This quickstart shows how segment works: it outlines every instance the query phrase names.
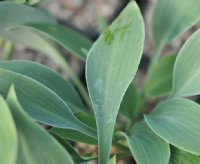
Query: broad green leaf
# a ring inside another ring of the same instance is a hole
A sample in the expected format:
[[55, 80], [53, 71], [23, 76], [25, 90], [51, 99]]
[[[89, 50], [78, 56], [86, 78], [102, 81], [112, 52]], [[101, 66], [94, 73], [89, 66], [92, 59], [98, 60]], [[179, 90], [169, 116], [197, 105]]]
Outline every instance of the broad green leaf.
[[[31, 32], [23, 30], [18, 30], [17, 32], [10, 30], [17, 25], [21, 25], [22, 24], [35, 22], [36, 23], [41, 23], [56, 24], [56, 22], [54, 18], [45, 11], [40, 9], [37, 9], [23, 5], [15, 3], [7, 2], [0, 2], [0, 22], [1, 20], [0, 29], [0, 35], [5, 38], [11, 40], [15, 42], [18, 42], [28, 46], [31, 46], [32, 48], [36, 48], [40, 47], [41, 50], [47, 47], [43, 45], [43, 43], [42, 38], [36, 35], [36, 33]], [[44, 49], [43, 52], [45, 51]]]
[[85, 60], [88, 51], [92, 45], [92, 43], [90, 40], [79, 33], [69, 28], [58, 25], [50, 24], [34, 23], [30, 23], [22, 26], [16, 27], [18, 28], [27, 29], [29, 30], [38, 32], [48, 37], [64, 47], [65, 48], [69, 50], [70, 52], [83, 60]]
[[16, 29], [16, 27], [22, 25], [22, 24], [35, 23], [54, 24], [55, 26], [56, 22], [55, 19], [49, 14], [45, 10], [39, 9], [34, 8], [19, 4], [15, 3], [4, 2], [0, 2], [0, 35], [2, 37], [17, 43], [19, 43], [37, 50], [43, 53], [52, 59], [53, 62], [59, 66], [65, 71], [67, 71], [69, 77], [73, 79], [74, 79], [73, 75], [71, 75], [71, 71], [68, 69], [70, 69], [64, 57], [58, 51], [56, 45], [55, 47], [55, 43], [45, 36], [37, 32], [23, 28], [24, 29]]
[[[77, 141], [83, 143], [91, 144], [92, 145], [96, 145], [98, 144], [97, 139], [96, 139], [92, 137], [87, 135], [88, 134], [83, 134], [77, 131], [68, 129], [54, 128], [53, 128], [49, 131], [60, 136], [65, 139], [73, 141]], [[86, 125], [90, 127], [91, 127], [96, 130], [96, 124], [94, 116], [90, 115], [87, 115], [82, 113], [78, 113], [77, 115], [76, 113], [76, 117], [82, 122]]]
[[139, 113], [140, 113], [139, 109], [140, 111], [141, 100], [138, 92], [137, 91], [135, 86], [131, 83], [128, 88], [124, 96], [120, 106], [119, 112], [126, 116], [128, 118], [132, 121], [137, 119]]
[[200, 162], [200, 157], [197, 156], [193, 154], [189, 153], [177, 148], [173, 147], [171, 150], [171, 155], [169, 164], [199, 164]]
[[91, 114], [86, 113], [88, 114], [84, 113], [78, 113], [74, 115], [80, 120], [80, 121], [89, 126], [93, 128], [93, 129], [97, 129], [96, 125], [96, 121], [94, 116], [95, 115]]
[[[88, 93], [83, 85], [79, 80], [72, 69], [70, 67], [68, 63], [62, 54], [60, 53], [55, 45], [55, 42], [51, 40], [46, 36], [41, 34], [41, 33], [23, 28], [24, 29], [16, 29], [16, 27], [18, 27], [23, 24], [34, 23], [42, 23], [51, 25], [56, 24], [55, 20], [45, 11], [40, 9], [35, 9], [27, 6], [14, 3], [8, 3], [0, 2], [0, 23], [1, 21], [0, 28], [0, 37], [3, 37], [14, 42], [20, 43], [24, 45], [35, 49], [38, 50], [46, 55], [65, 72], [66, 72], [65, 76], [69, 77], [80, 91], [80, 93], [87, 104], [89, 107], [90, 105], [90, 101], [88, 97]], [[74, 45], [74, 42], [69, 44]], [[71, 46], [69, 49], [73, 48], [73, 46]], [[85, 44], [82, 41], [83, 45]]]
[[34, 122], [23, 110], [20, 105], [15, 94], [14, 87], [15, 86], [12, 86], [9, 92], [7, 101], [10, 109], [12, 113], [13, 117], [17, 130], [19, 138], [19, 141], [17, 159], [16, 164], [50, 164], [55, 163], [64, 164], [69, 163], [67, 164], [72, 164], [74, 163], [72, 159], [68, 153], [56, 140], [41, 127]]
[[171, 144], [181, 149], [185, 150], [194, 154], [200, 155], [200, 144], [199, 140], [200, 136], [200, 106], [196, 103], [190, 100], [184, 99], [172, 99], [163, 102], [158, 105], [153, 111], [151, 115], [145, 115], [145, 119], [147, 123], [154, 132], [161, 137]]
[[192, 26], [200, 20], [200, 14], [199, 10], [200, 6], [200, 1], [198, 0], [185, 0], [184, 2], [181, 0], [157, 0], [157, 3], [154, 10], [152, 20], [152, 27], [154, 40], [156, 49], [158, 49], [163, 46], [168, 42], [169, 42], [175, 38], [176, 36], [190, 28]]
[[84, 60], [86, 59], [86, 54], [90, 47], [91, 47], [92, 43], [89, 39], [82, 35], [78, 32], [66, 27], [61, 26], [56, 24], [55, 20], [48, 13], [43, 10], [34, 8], [19, 4], [6, 2], [0, 2], [0, 22], [1, 20], [0, 29], [0, 36], [13, 41], [38, 50], [44, 53], [52, 59], [57, 64], [62, 66], [63, 63], [62, 60], [66, 60], [59, 53], [55, 48], [54, 41], [60, 44], [65, 48], [80, 58]]
[[83, 112], [84, 106], [78, 94], [71, 84], [66, 81], [58, 74], [52, 70], [47, 67], [32, 62], [19, 60], [12, 60], [10, 61], [0, 61], [0, 68], [12, 71], [29, 77], [39, 82], [49, 88], [49, 89], [53, 91], [68, 104], [73, 113], [77, 113], [81, 111]]
[[24, 75], [19, 74], [8, 70], [2, 69], [0, 69], [0, 92], [5, 98], [7, 94], [10, 86], [14, 84], [16, 88], [16, 93], [20, 103], [26, 112], [34, 119], [45, 124], [61, 128], [73, 129], [94, 137], [96, 136], [96, 131], [95, 131], [87, 126], [81, 122], [75, 117], [66, 103], [54, 92], [42, 84], [35, 80]]
[[174, 68], [173, 75], [173, 91], [172, 95], [175, 97], [179, 97], [196, 95], [200, 93], [200, 87], [199, 83], [200, 79], [200, 63], [199, 65], [200, 59], [200, 45], [199, 47], [200, 41], [200, 30], [199, 30], [189, 38], [184, 45], [180, 51], [177, 57]]
[[92, 157], [89, 157], [81, 155], [75, 150], [73, 146], [66, 141], [61, 137], [59, 135], [53, 134], [53, 135], [58, 141], [70, 154], [75, 162], [76, 163], [82, 163], [86, 161], [93, 160], [97, 159], [96, 158]]
[[156, 64], [152, 65], [152, 67], [148, 74], [145, 80], [145, 87], [144, 85], [145, 96], [148, 98], [156, 98], [162, 96], [164, 96], [170, 93], [172, 89], [172, 77], [173, 69], [176, 57], [176, 55], [170, 55], [165, 57], [164, 57], [159, 61]]
[[85, 143], [91, 145], [96, 145], [98, 144], [97, 139], [93, 138], [94, 137], [89, 136], [86, 134], [81, 133], [77, 131], [69, 129], [53, 128], [49, 131], [52, 133], [56, 134], [60, 136], [64, 139], [77, 142]]
[[89, 91], [90, 95], [93, 105], [97, 123], [98, 134], [99, 148], [99, 163], [104, 164], [108, 162], [111, 145], [114, 126], [116, 119], [117, 114], [123, 97], [136, 72], [141, 58], [143, 46], [144, 38], [144, 26], [142, 18], [138, 7], [135, 2], [128, 3], [128, 5], [120, 15], [104, 32], [100, 37], [94, 44], [94, 46], [90, 49], [86, 64], [86, 78]]
[[17, 155], [18, 138], [16, 130], [12, 116], [6, 103], [2, 97], [0, 95], [0, 163], [3, 164], [15, 164], [16, 159]]
[[107, 164], [116, 164], [116, 156], [113, 156], [108, 162]]
[[154, 133], [148, 126], [144, 121], [142, 121], [134, 125], [134, 127], [130, 130], [130, 134], [128, 135], [127, 136], [124, 132], [123, 134], [126, 138], [128, 142], [129, 146], [129, 148], [131, 151], [133, 156], [138, 164], [157, 164], [155, 163], [162, 164], [168, 164], [170, 155], [170, 151], [169, 144]]

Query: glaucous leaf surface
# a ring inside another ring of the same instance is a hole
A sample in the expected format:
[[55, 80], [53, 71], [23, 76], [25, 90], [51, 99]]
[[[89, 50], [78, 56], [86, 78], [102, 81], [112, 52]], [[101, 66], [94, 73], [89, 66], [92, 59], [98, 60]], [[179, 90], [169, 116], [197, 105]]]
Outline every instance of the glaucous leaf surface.
[[126, 92], [121, 103], [119, 112], [121, 113], [132, 121], [134, 121], [138, 116], [139, 112], [140, 113], [139, 109], [140, 111], [141, 100], [139, 94], [136, 89], [136, 88], [133, 83], [131, 83], [126, 91]]
[[175, 64], [173, 72], [173, 90], [172, 95], [175, 97], [179, 97], [196, 95], [200, 93], [200, 87], [199, 83], [200, 79], [200, 45], [199, 47], [200, 41], [200, 30], [199, 30], [193, 34], [186, 42], [183, 46], [178, 55]]
[[55, 19], [46, 11], [41, 9], [38, 9], [20, 4], [8, 2], [0, 2], [0, 23], [1, 21], [0, 28], [0, 36], [7, 39], [17, 43], [19, 43], [37, 50], [43, 53], [52, 59], [53, 62], [59, 66], [65, 71], [68, 71], [68, 76], [71, 76], [70, 78], [73, 78], [70, 72], [64, 57], [63, 57], [57, 49], [55, 42], [54, 42], [47, 37], [35, 31], [26, 29], [22, 28], [24, 29], [16, 28], [23, 24], [34, 23], [42, 23], [51, 25], [55, 25], [56, 23]]
[[180, 149], [173, 147], [172, 147], [171, 151], [171, 155], [169, 164], [199, 164], [200, 162], [200, 157], [196, 156], [197, 155], [192, 154]]
[[145, 115], [145, 120], [152, 130], [158, 135], [164, 139], [171, 144], [179, 148], [195, 154], [200, 155], [200, 144], [199, 140], [200, 136], [200, 106], [196, 103], [190, 100], [184, 99], [171, 99], [160, 103], [153, 111], [151, 115]]
[[14, 90], [14, 86], [12, 86], [9, 92], [7, 100], [10, 109], [12, 113], [13, 117], [17, 130], [19, 139], [17, 159], [15, 164], [50, 164], [55, 163], [64, 164], [69, 163], [67, 164], [72, 164], [74, 163], [72, 159], [66, 150], [49, 134], [41, 127], [34, 122], [23, 110], [20, 105], [18, 101]]
[[156, 98], [162, 96], [164, 96], [170, 93], [172, 89], [172, 77], [174, 65], [176, 57], [176, 55], [171, 55], [164, 57], [159, 61], [153, 65], [151, 69], [147, 75], [145, 81], [144, 92], [145, 90], [145, 96], [148, 98]]
[[93, 129], [97, 129], [96, 125], [96, 121], [94, 115], [92, 114], [86, 113], [88, 114], [84, 113], [79, 113], [75, 114], [76, 117], [77, 118], [82, 122], [87, 125], [93, 128]]
[[[77, 131], [68, 129], [54, 128], [53, 128], [49, 131], [60, 136], [64, 139], [70, 140], [73, 141], [77, 141], [83, 143], [91, 144], [92, 145], [96, 145], [98, 144], [97, 139], [90, 136], [86, 134], [81, 133]], [[75, 115], [76, 117], [77, 118], [86, 125], [96, 130], [96, 123], [95, 119], [93, 115], [83, 114], [84, 113], [79, 113]]]
[[0, 163], [3, 164], [15, 164], [16, 159], [17, 155], [18, 139], [17, 133], [12, 116], [6, 103], [4, 99], [0, 96]]
[[126, 138], [128, 142], [129, 148], [130, 149], [133, 156], [137, 163], [138, 164], [157, 164], [155, 163], [162, 164], [167, 164], [169, 163], [170, 151], [169, 145], [166, 141], [162, 139], [149, 128], [145, 121], [142, 121], [134, 125], [134, 127], [130, 130], [130, 134], [128, 135], [127, 135], [124, 133], [122, 133]]
[[97, 158], [93, 157], [85, 156], [81, 155], [75, 150], [73, 146], [61, 137], [59, 135], [55, 134], [52, 135], [57, 139], [57, 140], [69, 153], [73, 159], [75, 163], [80, 164], [78, 163], [82, 163], [85, 164], [83, 163], [90, 160], [94, 160]]
[[30, 47], [39, 50], [47, 55], [52, 58], [52, 60], [62, 66], [62, 60], [65, 60], [59, 53], [55, 48], [54, 41], [60, 44], [65, 48], [83, 60], [86, 60], [86, 55], [88, 51], [92, 44], [92, 43], [89, 39], [82, 35], [78, 32], [66, 27], [61, 26], [56, 24], [56, 22], [54, 18], [44, 10], [30, 7], [20, 4], [5, 2], [0, 2], [0, 21], [2, 22], [0, 25], [0, 36], [13, 41]]
[[70, 52], [83, 60], [86, 60], [87, 53], [91, 46], [92, 46], [92, 42], [87, 38], [79, 33], [69, 28], [63, 26], [51, 24], [34, 23], [30, 23], [22, 26], [17, 27], [20, 28], [24, 28], [26, 29], [35, 31], [40, 33], [48, 37], [64, 47], [65, 48], [69, 50]]
[[18, 25], [34, 22], [37, 23], [41, 23], [56, 24], [56, 22], [54, 18], [49, 14], [45, 11], [40, 9], [37, 9], [20, 4], [9, 2], [0, 2], [0, 22], [1, 20], [0, 29], [0, 36], [12, 41], [23, 44], [30, 47], [42, 50], [43, 49], [44, 49], [42, 52], [46, 51], [45, 48], [49, 47], [44, 43], [45, 41], [38, 35], [37, 34], [30, 31], [22, 30], [13, 31], [11, 29]]
[[93, 105], [97, 123], [98, 134], [99, 148], [99, 163], [104, 164], [108, 162], [111, 145], [114, 126], [116, 119], [117, 114], [123, 97], [137, 70], [142, 54], [143, 45], [144, 39], [144, 26], [141, 14], [139, 9], [135, 2], [128, 3], [128, 5], [120, 15], [104, 32], [100, 37], [94, 44], [92, 48], [90, 49], [86, 64], [86, 78], [89, 91], [90, 95]]
[[0, 68], [12, 71], [19, 74], [27, 76], [39, 82], [47, 87], [54, 92], [61, 98], [65, 101], [72, 111], [73, 113], [84, 112], [83, 108], [85, 108], [78, 94], [71, 84], [65, 80], [58, 74], [49, 68], [33, 62], [20, 60], [12, 60], [10, 61], [0, 61]]
[[93, 138], [94, 137], [89, 136], [86, 134], [81, 133], [77, 131], [69, 129], [53, 128], [50, 131], [50, 132], [58, 135], [62, 137], [63, 139], [78, 142], [85, 143], [91, 145], [97, 145], [98, 143], [97, 139]]
[[200, 6], [200, 1], [198, 0], [185, 0], [184, 2], [181, 0], [157, 0], [157, 2], [153, 13], [152, 22], [152, 27], [154, 40], [156, 49], [160, 48], [161, 47], [168, 42], [169, 42], [182, 32], [186, 31], [188, 29], [200, 20], [200, 14], [199, 10]]
[[81, 122], [75, 117], [66, 103], [54, 92], [42, 84], [35, 80], [29, 77], [7, 70], [0, 68], [0, 92], [5, 98], [7, 94], [10, 86], [14, 84], [16, 88], [16, 93], [20, 103], [25, 111], [34, 119], [45, 124], [61, 128], [73, 129], [84, 133], [91, 136], [96, 137], [96, 131], [91, 128], [90, 128]]

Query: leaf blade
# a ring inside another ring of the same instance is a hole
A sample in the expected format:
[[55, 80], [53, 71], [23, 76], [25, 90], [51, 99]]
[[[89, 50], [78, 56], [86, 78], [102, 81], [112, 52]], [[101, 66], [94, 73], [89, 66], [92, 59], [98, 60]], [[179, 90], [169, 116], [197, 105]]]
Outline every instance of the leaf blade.
[[16, 27], [17, 28], [19, 28], [31, 30], [41, 33], [41, 34], [46, 36], [59, 44], [84, 61], [86, 60], [87, 53], [86, 53], [90, 48], [92, 46], [92, 42], [89, 39], [75, 31], [69, 28], [63, 26], [51, 24], [37, 23], [31, 23]]
[[[144, 38], [144, 28], [142, 18], [139, 10], [135, 2], [131, 2], [112, 25], [104, 32], [91, 49], [88, 56], [86, 64], [86, 77], [90, 95], [93, 105], [96, 117], [98, 133], [99, 149], [100, 164], [104, 164], [108, 162], [113, 130], [118, 110], [124, 94], [130, 83], [137, 69], [142, 53], [143, 44]], [[121, 83], [116, 83], [119, 79]], [[126, 57], [122, 56], [126, 53]]]
[[22, 75], [24, 75], [33, 79], [39, 82], [47, 87], [53, 91], [69, 105], [70, 109], [72, 109], [73, 113], [83, 112], [85, 111], [81, 108], [85, 108], [78, 94], [71, 84], [66, 81], [58, 74], [52, 70], [47, 67], [41, 65], [33, 62], [21, 60], [12, 60], [10, 61], [0, 61], [0, 68], [12, 71]]
[[142, 121], [134, 125], [134, 127], [130, 130], [130, 134], [128, 135], [127, 135], [124, 133], [122, 133], [125, 137], [127, 140], [129, 145], [129, 149], [131, 150], [133, 156], [138, 164], [148, 164], [157, 163], [168, 164], [170, 155], [170, 151], [169, 144], [165, 141], [156, 135], [148, 126], [144, 121]]
[[16, 159], [17, 155], [18, 139], [18, 137], [15, 125], [8, 107], [4, 99], [0, 96], [0, 107], [1, 105], [0, 112], [0, 146], [0, 163], [13, 164], [15, 164]]
[[189, 153], [177, 148], [173, 147], [172, 146], [172, 151], [170, 152], [172, 152], [170, 160], [170, 163], [168, 164], [186, 164], [190, 163], [195, 164], [199, 164], [200, 162], [200, 158], [197, 156], [193, 154]]
[[200, 40], [200, 30], [199, 30], [193, 34], [186, 42], [180, 51], [177, 57], [174, 68], [173, 73], [173, 89], [172, 96], [177, 97], [189, 96], [196, 95], [200, 93], [200, 88], [198, 84], [200, 75], [199, 69], [200, 69], [199, 63], [200, 59], [199, 54], [200, 50], [199, 46]]
[[66, 103], [54, 92], [45, 86], [38, 82], [24, 75], [18, 74], [14, 72], [3, 69], [0, 68], [0, 82], [1, 86], [0, 90], [3, 96], [6, 97], [9, 90], [9, 87], [13, 84], [15, 85], [16, 89], [16, 93], [21, 104], [25, 111], [34, 119], [45, 124], [50, 125], [55, 127], [66, 128], [77, 130], [78, 130], [94, 137], [96, 136], [96, 131], [79, 121], [73, 114]]
[[144, 91], [147, 98], [156, 98], [162, 96], [164, 96], [170, 93], [172, 89], [172, 82], [173, 70], [176, 57], [176, 55], [168, 55], [170, 56], [163, 57], [161, 60], [154, 64], [149, 72], [146, 77], [144, 87]]
[[200, 15], [199, 11], [200, 3], [198, 0], [188, 0], [183, 3], [181, 0], [167, 0], [169, 1], [158, 0], [155, 7], [153, 14], [152, 26], [154, 38], [155, 45], [156, 49], [161, 46], [169, 42], [176, 37], [176, 36], [185, 31], [195, 24], [200, 20]]
[[16, 163], [19, 164], [28, 164], [26, 163], [41, 164], [45, 163], [47, 164], [58, 163], [56, 162], [63, 164], [67, 163], [72, 164], [74, 163], [72, 159], [69, 154], [65, 151], [63, 147], [58, 144], [58, 142], [43, 129], [40, 127], [34, 122], [29, 117], [22, 109], [16, 97], [15, 91], [14, 90], [14, 86], [12, 86], [9, 92], [8, 96], [7, 101], [12, 113], [17, 129], [19, 137], [19, 142], [18, 155]]
[[200, 120], [199, 121], [200, 113], [200, 106], [197, 104], [189, 100], [185, 99], [171, 99], [160, 103], [150, 115], [145, 115], [145, 120], [151, 129], [158, 135], [162, 138], [166, 139], [165, 140], [179, 148], [198, 155], [200, 154], [199, 140], [200, 134], [200, 130], [199, 126]]

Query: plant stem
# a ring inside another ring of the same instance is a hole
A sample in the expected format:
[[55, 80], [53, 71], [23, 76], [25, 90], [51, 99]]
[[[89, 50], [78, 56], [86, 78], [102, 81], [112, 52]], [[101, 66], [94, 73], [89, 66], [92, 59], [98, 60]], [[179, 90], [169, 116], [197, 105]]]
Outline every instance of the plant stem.
[[2, 56], [2, 60], [10, 60], [12, 57], [13, 52], [14, 48], [14, 44], [12, 42], [8, 41], [4, 41], [4, 46]]

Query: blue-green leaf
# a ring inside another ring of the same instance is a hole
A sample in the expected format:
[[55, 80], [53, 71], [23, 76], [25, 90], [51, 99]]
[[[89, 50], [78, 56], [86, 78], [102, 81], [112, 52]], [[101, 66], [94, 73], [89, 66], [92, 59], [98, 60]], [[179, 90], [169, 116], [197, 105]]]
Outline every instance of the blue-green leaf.
[[137, 119], [137, 118], [140, 113], [140, 108], [142, 101], [140, 96], [136, 89], [136, 87], [131, 83], [128, 88], [125, 94], [121, 103], [119, 112], [126, 116], [126, 117], [130, 119], [129, 120], [133, 122], [133, 121]]
[[27, 76], [39, 82], [47, 87], [51, 90], [53, 91], [61, 98], [65, 101], [73, 112], [73, 113], [84, 112], [83, 108], [85, 108], [78, 94], [71, 84], [66, 81], [58, 74], [52, 70], [47, 67], [43, 66], [39, 64], [27, 61], [17, 60], [13, 60], [9, 61], [0, 61], [0, 68], [12, 71], [17, 73], [23, 75]]
[[54, 92], [48, 88], [44, 85], [33, 79], [24, 75], [19, 74], [15, 72], [7, 70], [0, 68], [0, 91], [3, 96], [6, 97], [10, 86], [14, 84], [16, 89], [16, 93], [20, 103], [26, 112], [34, 119], [45, 124], [47, 124], [53, 126], [62, 128], [73, 129], [94, 137], [96, 136], [96, 131], [79, 121], [73, 114], [68, 106], [65, 101], [64, 101]]
[[199, 140], [200, 136], [200, 105], [190, 100], [184, 99], [171, 99], [160, 103], [153, 111], [151, 115], [145, 115], [145, 120], [152, 130], [158, 135], [164, 139], [171, 144], [181, 149], [185, 150], [194, 154], [200, 155], [200, 144]]
[[179, 97], [196, 95], [200, 93], [200, 87], [199, 83], [200, 79], [200, 52], [200, 45], [199, 47], [200, 41], [200, 30], [199, 30], [193, 34], [186, 42], [180, 51], [177, 57], [174, 68], [173, 73], [173, 90], [172, 95], [175, 97]]
[[172, 77], [174, 65], [176, 57], [176, 55], [171, 55], [164, 57], [159, 61], [156, 64], [152, 65], [152, 67], [148, 74], [147, 75], [144, 86], [145, 96], [148, 98], [155, 98], [169, 94], [172, 90]]
[[4, 99], [0, 96], [0, 163], [3, 164], [15, 164], [16, 159], [17, 155], [18, 142], [18, 138], [16, 129], [12, 116], [6, 103]]
[[199, 164], [200, 162], [200, 157], [198, 157], [198, 156], [187, 152], [177, 148], [173, 147], [172, 147], [171, 151], [171, 155], [169, 164]]
[[78, 57], [83, 60], [85, 60], [88, 51], [92, 45], [92, 42], [87, 38], [80, 34], [80, 33], [73, 30], [69, 28], [58, 25], [51, 24], [37, 23], [30, 23], [22, 26], [18, 26], [17, 29], [27, 29], [29, 30], [38, 32], [48, 37], [64, 47], [65, 48], [69, 50], [70, 52]]
[[128, 5], [120, 15], [104, 32], [100, 37], [94, 44], [94, 46], [90, 49], [86, 65], [86, 77], [90, 95], [92, 101], [97, 122], [98, 135], [99, 147], [99, 163], [104, 164], [108, 162], [112, 139], [113, 131], [118, 111], [123, 97], [137, 70], [142, 54], [143, 45], [144, 41], [144, 26], [141, 14], [138, 7], [135, 2], [128, 3]]
[[156, 164], [154, 163], [163, 164], [167, 164], [169, 163], [170, 151], [169, 144], [154, 133], [148, 126], [144, 121], [142, 121], [134, 125], [134, 127], [130, 130], [130, 134], [127, 136], [126, 134], [122, 133], [126, 138], [128, 142], [129, 146], [129, 148], [131, 151], [133, 156], [138, 164]]
[[169, 42], [182, 32], [186, 31], [188, 29], [200, 20], [200, 14], [199, 10], [200, 6], [200, 1], [198, 0], [185, 0], [184, 2], [181, 0], [157, 0], [153, 15], [152, 25], [154, 40], [156, 49], [160, 48], [168, 42]]
[[12, 86], [9, 92], [7, 100], [10, 109], [12, 113], [13, 117], [17, 130], [19, 138], [18, 151], [17, 157], [16, 164], [51, 164], [55, 163], [64, 164], [69, 163], [67, 164], [72, 164], [74, 163], [72, 159], [68, 153], [55, 139], [42, 128], [33, 121], [23, 110], [20, 105], [18, 101], [14, 90], [14, 86]]

